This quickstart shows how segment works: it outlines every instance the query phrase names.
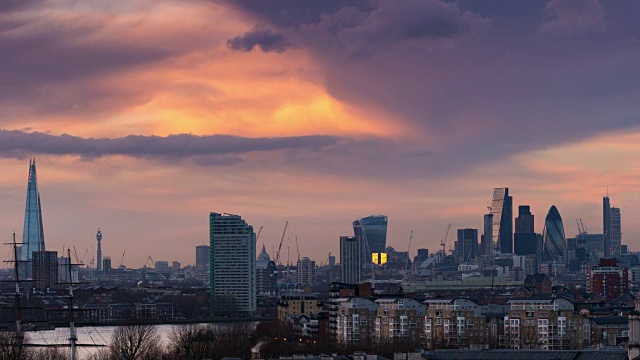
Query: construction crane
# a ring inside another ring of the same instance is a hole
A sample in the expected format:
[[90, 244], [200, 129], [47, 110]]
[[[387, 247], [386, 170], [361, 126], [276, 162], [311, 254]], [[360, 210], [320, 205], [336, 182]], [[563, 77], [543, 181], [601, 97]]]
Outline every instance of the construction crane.
[[331, 251], [329, 251], [329, 255], [327, 255], [327, 261], [321, 264], [320, 265], [320, 266], [329, 265], [329, 259], [331, 256]]
[[119, 266], [119, 268], [122, 267], [124, 258], [125, 256], [126, 250], [126, 248], [123, 252]]
[[446, 248], [445, 250], [446, 243], [451, 226], [451, 223], [449, 223], [446, 233], [445, 237], [443, 240], [442, 239], [440, 245], [442, 246], [442, 250], [443, 258], [446, 254]]
[[148, 265], [149, 261], [151, 261], [151, 265], [154, 265], [155, 262], [154, 261], [151, 256], [152, 255], [149, 255], [146, 260], [143, 267], [146, 268], [148, 268], [147, 263]]
[[330, 285], [333, 281], [333, 277], [332, 275], [333, 271], [332, 267], [329, 262], [330, 261], [331, 253], [332, 252], [329, 252], [326, 263], [329, 267], [328, 276], [329, 283]]
[[280, 259], [280, 255], [283, 243], [288, 225], [288, 221], [286, 221], [285, 224], [284, 230], [281, 238], [276, 256], [275, 262], [277, 265], [281, 265]]
[[410, 260], [410, 254], [411, 244], [413, 237], [413, 230], [412, 232], [411, 230], [408, 244], [407, 257], [407, 258], [405, 266], [405, 271], [408, 271]]
[[256, 242], [258, 242], [261, 234], [261, 232], [263, 228], [263, 226], [261, 226], [257, 234], [256, 238]]
[[92, 246], [91, 254], [90, 267], [93, 268], [94, 268], [95, 260], [94, 256], [94, 252], [93, 243]]
[[74, 251], [74, 255], [77, 263], [80, 265], [81, 265], [84, 263], [79, 259], [75, 245], [73, 247]]
[[295, 236], [296, 243], [297, 257], [298, 261], [300, 261], [300, 255], [298, 243], [298, 238], [299, 237]]

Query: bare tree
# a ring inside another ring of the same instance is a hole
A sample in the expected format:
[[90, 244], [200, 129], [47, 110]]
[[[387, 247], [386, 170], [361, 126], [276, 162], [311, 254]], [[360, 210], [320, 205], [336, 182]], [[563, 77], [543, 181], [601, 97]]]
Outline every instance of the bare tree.
[[122, 326], [115, 329], [109, 348], [108, 352], [112, 360], [156, 360], [162, 358], [163, 350], [160, 337], [155, 327], [156, 326], [137, 324], [133, 325]]
[[213, 358], [215, 353], [215, 335], [211, 327], [199, 325], [175, 326], [169, 337], [168, 352], [167, 356], [174, 359], [197, 360], [207, 358]]
[[70, 353], [69, 349], [49, 348], [44, 348], [46, 349], [41, 349], [33, 352], [32, 359], [47, 360], [65, 360], [70, 358]]
[[0, 359], [14, 360], [18, 360], [29, 359], [30, 355], [30, 351], [23, 345], [28, 341], [24, 338], [17, 337], [15, 332], [0, 332]]

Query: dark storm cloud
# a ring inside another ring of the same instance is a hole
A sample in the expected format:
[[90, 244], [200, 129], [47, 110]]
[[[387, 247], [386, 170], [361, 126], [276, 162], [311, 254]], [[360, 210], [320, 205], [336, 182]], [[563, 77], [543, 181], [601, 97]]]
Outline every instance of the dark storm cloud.
[[332, 15], [324, 17], [322, 22], [316, 25], [310, 25], [306, 29], [316, 32], [324, 30], [334, 36], [340, 48], [351, 55], [372, 56], [377, 53], [391, 50], [395, 47], [400, 47], [407, 43], [417, 43], [428, 44], [433, 41], [452, 39], [473, 30], [482, 30], [490, 24], [489, 20], [468, 12], [462, 12], [455, 3], [446, 3], [436, 0], [400, 0], [393, 2], [380, 2], [379, 6], [369, 12], [358, 11], [353, 8], [344, 8]]
[[280, 53], [285, 51], [291, 45], [286, 42], [284, 34], [267, 29], [256, 29], [245, 33], [241, 36], [236, 37], [227, 41], [227, 45], [230, 49], [240, 51], [250, 51], [257, 46], [264, 52], [268, 52], [272, 51]]
[[254, 152], [266, 152], [282, 150], [308, 150], [315, 151], [337, 143], [340, 139], [336, 137], [319, 135], [313, 136], [301, 136], [270, 138], [246, 138], [237, 136], [219, 135], [199, 136], [188, 134], [169, 135], [165, 137], [153, 136], [130, 135], [119, 138], [85, 138], [64, 134], [59, 136], [37, 132], [26, 132], [15, 130], [0, 130], [0, 157], [23, 158], [34, 154], [55, 155], [71, 155], [86, 158], [96, 158], [113, 155], [177, 160], [191, 158], [198, 164], [219, 164], [228, 165], [240, 161], [238, 155]]
[[[399, 1], [361, 2], [337, 1], [308, 3], [296, 1], [260, 2], [249, 1], [231, 4], [255, 15], [259, 21], [265, 21], [298, 39], [299, 42], [312, 47], [336, 47], [354, 55], [368, 55], [387, 48], [391, 44], [403, 43], [403, 41], [445, 39], [455, 37], [471, 30], [477, 30], [489, 24], [488, 20], [469, 12], [462, 12], [455, 3], [447, 3], [437, 0], [397, 0]], [[231, 48], [249, 51], [256, 45], [261, 44], [255, 39], [262, 38], [268, 42], [283, 41], [285, 36], [278, 33], [278, 39], [273, 32], [254, 34], [250, 32], [227, 42]]]
[[262, 20], [282, 28], [295, 27], [306, 24], [312, 24], [320, 22], [324, 16], [333, 14], [345, 7], [351, 7], [363, 10], [373, 8], [369, 0], [334, 0], [312, 1], [286, 0], [274, 0], [270, 1], [256, 0], [221, 0], [221, 2], [239, 9], [243, 11], [249, 12], [257, 16]]

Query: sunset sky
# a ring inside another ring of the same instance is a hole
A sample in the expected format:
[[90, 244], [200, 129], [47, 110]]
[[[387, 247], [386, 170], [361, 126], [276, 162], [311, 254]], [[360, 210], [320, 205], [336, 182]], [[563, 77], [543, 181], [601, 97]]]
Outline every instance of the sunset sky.
[[194, 264], [196, 244], [208, 243], [208, 212], [239, 214], [257, 230], [265, 226], [257, 248], [264, 242], [269, 252], [278, 243], [286, 220], [290, 225], [283, 253], [289, 245], [292, 260], [297, 257], [294, 236], [298, 236], [301, 254], [324, 263], [329, 252], [338, 257], [338, 236], [353, 235], [352, 220], [378, 212], [389, 216], [388, 244], [406, 252], [410, 230], [414, 231], [412, 253], [421, 246], [435, 251], [450, 222], [453, 228], [480, 227], [494, 187], [509, 187], [514, 200], [514, 216], [518, 205], [530, 204], [540, 233], [548, 209], [555, 204], [564, 220], [567, 237], [577, 234], [576, 218], [581, 218], [590, 232], [602, 232], [602, 197], [608, 190], [612, 205], [621, 207], [623, 240], [633, 250], [640, 250], [640, 3], [636, 1], [601, 2], [592, 0], [513, 1], [369, 0], [338, 1], [256, 0], [223, 1], [105, 0], [3, 0], [0, 5], [0, 239], [9, 240], [13, 231], [22, 236], [29, 158], [36, 157], [47, 249], [61, 251], [64, 246], [74, 246], [88, 264], [98, 226], [103, 230], [103, 251], [117, 267], [125, 249], [124, 265], [138, 268], [148, 258]]

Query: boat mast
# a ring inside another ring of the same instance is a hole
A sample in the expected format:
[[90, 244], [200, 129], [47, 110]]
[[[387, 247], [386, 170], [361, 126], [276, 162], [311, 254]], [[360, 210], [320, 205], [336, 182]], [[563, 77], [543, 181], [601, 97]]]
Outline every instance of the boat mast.
[[75, 326], [74, 311], [73, 298], [73, 287], [72, 268], [70, 250], [68, 247], [68, 268], [69, 284], [68, 282], [69, 290], [69, 305], [70, 317], [69, 330], [70, 332], [69, 339], [71, 351], [71, 360], [76, 360], [76, 346], [77, 338]]
[[16, 338], [19, 346], [23, 341], [23, 334], [21, 326], [21, 318], [20, 295], [20, 289], [19, 285], [20, 283], [19, 276], [18, 259], [17, 246], [15, 236], [15, 232], [13, 232], [13, 243], [12, 241], [14, 255], [14, 259], [15, 283], [15, 291], [14, 298], [16, 317]]

